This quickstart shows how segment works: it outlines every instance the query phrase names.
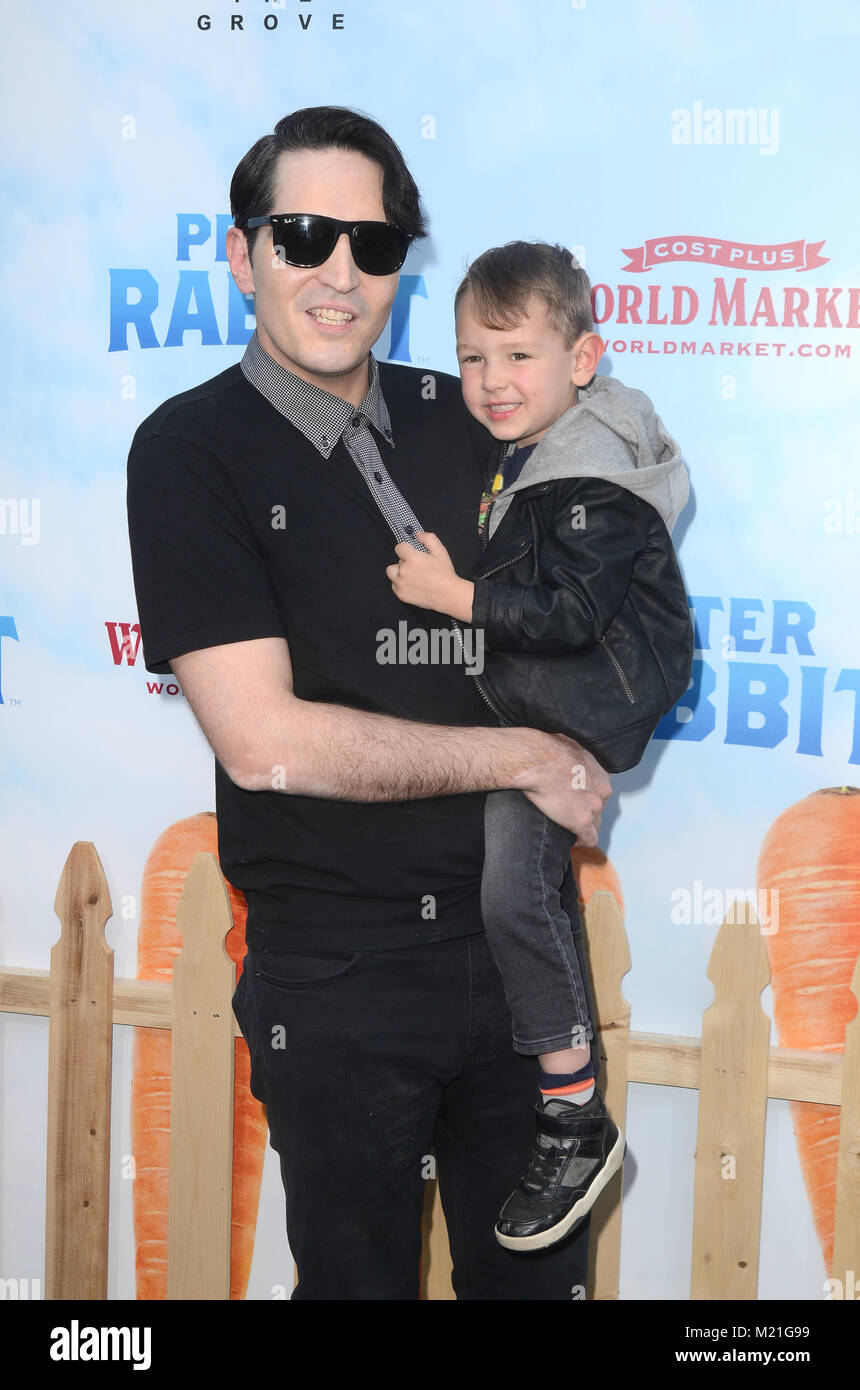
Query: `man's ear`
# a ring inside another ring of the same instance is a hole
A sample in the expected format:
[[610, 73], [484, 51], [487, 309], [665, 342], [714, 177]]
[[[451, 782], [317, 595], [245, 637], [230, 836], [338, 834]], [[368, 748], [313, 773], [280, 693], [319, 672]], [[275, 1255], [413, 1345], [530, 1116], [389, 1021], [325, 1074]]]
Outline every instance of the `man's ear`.
[[595, 332], [590, 331], [580, 336], [574, 345], [573, 352], [573, 359], [572, 382], [578, 387], [585, 387], [595, 374], [598, 364], [605, 350], [605, 343]]
[[246, 236], [243, 230], [231, 225], [226, 231], [226, 253], [231, 272], [238, 289], [245, 295], [252, 295], [255, 291], [254, 275]]

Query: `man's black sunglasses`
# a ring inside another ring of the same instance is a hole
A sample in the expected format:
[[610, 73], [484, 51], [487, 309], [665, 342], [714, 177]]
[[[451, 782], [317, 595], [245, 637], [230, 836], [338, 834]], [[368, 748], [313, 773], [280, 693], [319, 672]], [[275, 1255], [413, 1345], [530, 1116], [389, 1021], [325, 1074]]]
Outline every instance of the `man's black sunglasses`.
[[410, 235], [395, 225], [386, 222], [365, 220], [350, 222], [315, 214], [273, 214], [248, 218], [245, 225], [248, 229], [271, 224], [274, 249], [281, 259], [292, 266], [309, 268], [321, 265], [330, 257], [342, 233], [349, 235], [353, 259], [359, 270], [370, 275], [389, 275], [399, 270], [405, 260], [411, 239]]

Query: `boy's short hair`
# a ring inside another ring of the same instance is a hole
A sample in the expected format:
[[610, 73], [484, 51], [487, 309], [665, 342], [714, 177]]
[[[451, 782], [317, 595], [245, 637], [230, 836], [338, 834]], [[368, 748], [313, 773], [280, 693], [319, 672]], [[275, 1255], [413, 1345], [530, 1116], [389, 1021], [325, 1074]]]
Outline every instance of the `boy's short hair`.
[[473, 261], [457, 289], [454, 304], [455, 314], [466, 293], [471, 295], [473, 313], [479, 322], [491, 329], [512, 329], [525, 318], [529, 298], [534, 294], [544, 301], [551, 320], [564, 339], [565, 347], [569, 349], [582, 334], [594, 330], [590, 283], [587, 275], [568, 249], [560, 245], [541, 242], [512, 241], [484, 252]]

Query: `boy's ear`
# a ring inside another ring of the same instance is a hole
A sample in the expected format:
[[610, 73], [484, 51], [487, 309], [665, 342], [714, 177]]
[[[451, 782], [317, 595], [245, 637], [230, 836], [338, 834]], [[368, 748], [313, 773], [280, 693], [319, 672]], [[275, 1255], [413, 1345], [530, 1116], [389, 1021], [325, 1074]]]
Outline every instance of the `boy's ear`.
[[579, 387], [585, 387], [595, 374], [598, 364], [605, 350], [605, 344], [595, 332], [591, 331], [582, 335], [576, 342], [573, 349], [573, 357], [572, 382]]

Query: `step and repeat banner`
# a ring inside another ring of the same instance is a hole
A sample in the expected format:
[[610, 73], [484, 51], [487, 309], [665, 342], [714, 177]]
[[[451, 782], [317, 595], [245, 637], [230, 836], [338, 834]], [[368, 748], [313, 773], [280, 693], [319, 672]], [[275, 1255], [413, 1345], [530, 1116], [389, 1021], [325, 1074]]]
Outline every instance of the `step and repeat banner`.
[[[378, 357], [455, 373], [452, 294], [470, 259], [510, 238], [557, 240], [573, 248], [592, 278], [597, 329], [608, 345], [600, 370], [648, 393], [685, 454], [692, 495], [674, 534], [697, 627], [694, 679], [635, 771], [616, 777], [600, 843], [621, 884], [633, 966], [625, 981], [634, 1030], [696, 1038], [713, 993], [706, 969], [718, 926], [739, 896], [756, 906], [774, 981], [762, 996], [773, 1043], [839, 1052], [845, 1034], [847, 981], [860, 946], [857, 560], [860, 547], [860, 488], [855, 481], [860, 294], [856, 168], [858, 11], [850, 2], [527, 0], [155, 0], [127, 7], [94, 0], [88, 6], [14, 12], [6, 21], [3, 281], [6, 343], [0, 519], [0, 737], [3, 749], [0, 909], [3, 966], [46, 968], [59, 925], [52, 909], [57, 881], [73, 842], [92, 841], [105, 868], [115, 912], [106, 930], [120, 976], [146, 973], [145, 933], [171, 930], [171, 914], [153, 879], [213, 845], [214, 761], [177, 682], [144, 670], [126, 530], [124, 470], [134, 429], [161, 402], [236, 363], [254, 327], [253, 306], [232, 283], [225, 256], [229, 179], [240, 157], [290, 109], [328, 103], [357, 107], [385, 125], [400, 145], [423, 196], [433, 235], [410, 252]], [[697, 1092], [630, 1085], [620, 1288], [623, 1299], [686, 1299], [689, 1289]], [[836, 1123], [832, 1110], [768, 1103], [759, 1297], [821, 1301], [829, 1295]], [[0, 1276], [38, 1297], [44, 1257], [47, 1021], [3, 1015], [0, 1030], [3, 1087]], [[163, 1280], [144, 1252], [166, 1239], [166, 1206], [135, 1204], [135, 1184], [158, 1150], [139, 1111], [147, 1067], [162, 1065], [115, 1028], [109, 1297], [163, 1298]], [[253, 1124], [237, 1150], [257, 1222], [233, 1276], [235, 1298], [285, 1299], [293, 1286], [277, 1159]]]

